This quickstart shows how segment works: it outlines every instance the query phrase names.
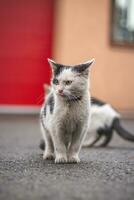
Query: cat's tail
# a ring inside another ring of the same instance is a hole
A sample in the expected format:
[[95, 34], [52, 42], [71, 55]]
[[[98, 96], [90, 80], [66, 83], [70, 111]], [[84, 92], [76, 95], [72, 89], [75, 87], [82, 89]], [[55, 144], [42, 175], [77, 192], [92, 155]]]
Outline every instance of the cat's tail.
[[130, 133], [125, 129], [121, 126], [120, 121], [120, 120], [121, 119], [118, 118], [114, 119], [113, 124], [113, 128], [117, 133], [118, 135], [124, 139], [129, 141], [134, 142], [134, 135]]
[[41, 150], [43, 150], [44, 152], [45, 148], [45, 143], [43, 139], [41, 139], [40, 142], [39, 146]]

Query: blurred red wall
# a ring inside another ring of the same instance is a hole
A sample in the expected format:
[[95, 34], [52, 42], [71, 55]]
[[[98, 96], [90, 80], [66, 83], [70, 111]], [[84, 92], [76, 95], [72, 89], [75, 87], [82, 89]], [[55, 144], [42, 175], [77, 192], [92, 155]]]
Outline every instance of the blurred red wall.
[[47, 58], [51, 56], [53, 22], [54, 0], [26, 0], [28, 1], [20, 0], [0, 0], [0, 27], [1, 25], [0, 34], [0, 105], [6, 104], [29, 105], [37, 105], [42, 102], [43, 94], [43, 83], [49, 83], [50, 79], [50, 70], [47, 62]]

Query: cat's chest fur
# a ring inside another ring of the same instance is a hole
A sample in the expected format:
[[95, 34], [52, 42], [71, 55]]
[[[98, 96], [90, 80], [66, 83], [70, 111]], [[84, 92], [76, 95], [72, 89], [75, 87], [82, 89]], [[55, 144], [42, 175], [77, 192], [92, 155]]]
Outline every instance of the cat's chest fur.
[[71, 119], [73, 120], [80, 119], [86, 115], [88, 114], [90, 105], [89, 100], [91, 100], [87, 98], [85, 102], [85, 99], [80, 100], [73, 102], [73, 101], [68, 103], [59, 101], [55, 101], [55, 109], [54, 114], [62, 117], [66, 117]]
[[83, 100], [75, 102], [69, 103], [62, 102], [57, 100], [55, 103], [54, 110], [52, 118], [53, 118], [53, 124], [56, 125], [61, 126], [64, 130], [67, 133], [71, 133], [78, 129], [78, 128], [82, 126], [82, 124], [86, 123], [87, 120], [88, 122], [89, 110], [89, 103], [85, 104]]

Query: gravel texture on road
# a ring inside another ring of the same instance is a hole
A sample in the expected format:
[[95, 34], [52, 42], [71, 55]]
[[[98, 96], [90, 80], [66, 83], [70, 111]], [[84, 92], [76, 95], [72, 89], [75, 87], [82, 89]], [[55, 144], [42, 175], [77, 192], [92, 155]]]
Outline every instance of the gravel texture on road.
[[[31, 116], [17, 115], [1, 115], [0, 118], [0, 200], [44, 200], [82, 200], [80, 199], [89, 200], [134, 200], [134, 144], [123, 140], [115, 134], [113, 140], [107, 148], [98, 148], [82, 149], [80, 156], [81, 158], [81, 163], [77, 164], [56, 164], [52, 161], [48, 161], [44, 162], [42, 158], [42, 153], [38, 147], [41, 136], [39, 122], [39, 116], [35, 115]], [[125, 127], [133, 133], [134, 133], [134, 125], [133, 120], [124, 120], [123, 122]]]

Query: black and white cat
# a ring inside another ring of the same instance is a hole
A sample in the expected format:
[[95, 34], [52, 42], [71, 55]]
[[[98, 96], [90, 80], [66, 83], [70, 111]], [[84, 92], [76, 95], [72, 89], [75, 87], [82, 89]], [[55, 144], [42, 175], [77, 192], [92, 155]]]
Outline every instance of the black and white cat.
[[86, 147], [91, 147], [95, 145], [95, 146], [104, 147], [108, 145], [112, 138], [114, 132], [115, 132], [121, 137], [126, 140], [133, 142], [134, 142], [134, 135], [130, 133], [121, 126], [120, 118], [121, 118], [120, 114], [109, 104], [102, 101], [96, 98], [92, 97], [91, 98], [91, 122], [89, 128], [88, 133], [85, 139], [83, 146]]
[[59, 64], [49, 59], [48, 60], [52, 69], [52, 75], [51, 88], [50, 92], [47, 96], [44, 104], [42, 107], [40, 116], [41, 128], [44, 142], [45, 146], [43, 155], [43, 159], [55, 159], [55, 163], [64, 163], [68, 162], [72, 163], [76, 163], [80, 162], [79, 155], [80, 150], [82, 146], [84, 139], [89, 128], [90, 120], [90, 109], [91, 105], [89, 89], [89, 71], [90, 65], [95, 61], [93, 60], [77, 65], [73, 66]]

